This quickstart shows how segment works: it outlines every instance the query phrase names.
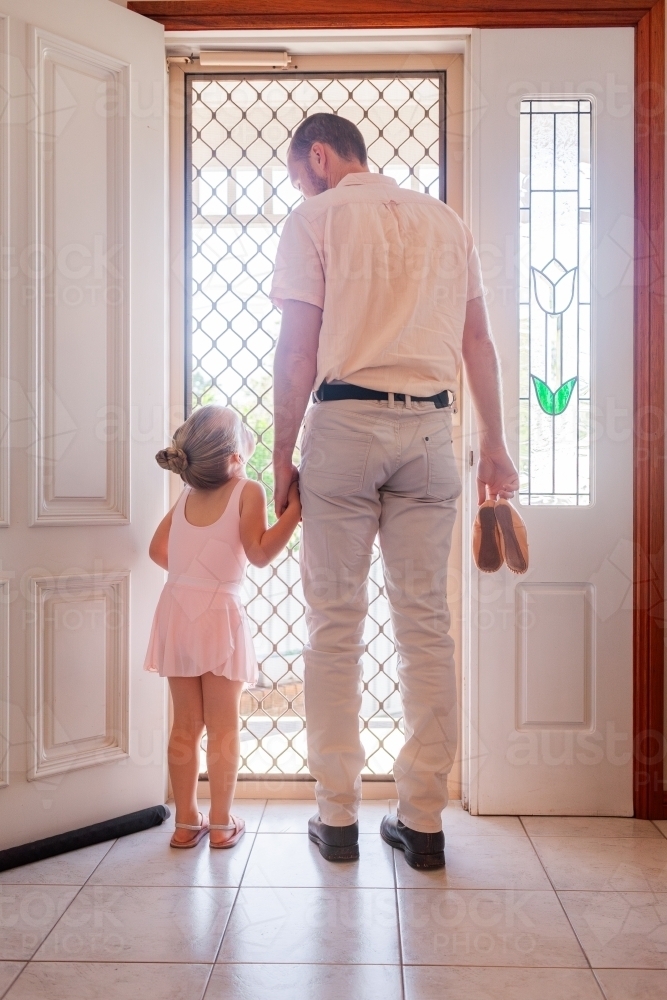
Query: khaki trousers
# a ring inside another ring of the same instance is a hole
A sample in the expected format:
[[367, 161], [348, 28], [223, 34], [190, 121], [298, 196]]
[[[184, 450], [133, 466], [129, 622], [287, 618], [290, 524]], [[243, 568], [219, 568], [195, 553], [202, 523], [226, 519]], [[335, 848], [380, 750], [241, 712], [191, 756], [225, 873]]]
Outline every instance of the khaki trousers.
[[446, 600], [447, 564], [461, 483], [451, 443], [451, 413], [430, 403], [343, 400], [317, 403], [306, 412], [300, 477], [303, 523], [301, 571], [306, 604], [309, 641], [305, 649], [305, 695], [309, 768], [315, 779], [319, 813], [324, 823], [341, 827], [355, 822], [362, 790], [360, 774], [366, 760], [359, 729], [362, 689], [363, 632], [368, 606], [367, 585], [374, 539], [378, 535], [394, 634], [399, 655], [398, 678], [403, 707], [405, 742], [393, 768], [399, 796], [398, 816], [409, 828], [426, 833], [442, 830], [441, 813], [447, 802], [447, 777], [456, 754], [457, 710], [453, 641], [449, 634], [450, 617]]

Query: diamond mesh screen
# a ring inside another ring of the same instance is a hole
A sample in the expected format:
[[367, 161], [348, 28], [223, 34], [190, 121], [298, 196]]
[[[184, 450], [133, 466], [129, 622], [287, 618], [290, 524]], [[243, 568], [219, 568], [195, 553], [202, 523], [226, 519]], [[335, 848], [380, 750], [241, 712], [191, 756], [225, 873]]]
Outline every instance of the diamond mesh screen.
[[[367, 144], [371, 169], [393, 176], [400, 185], [444, 198], [444, 139], [445, 73], [368, 75], [186, 76], [188, 203], [190, 207], [187, 265], [186, 409], [214, 401], [235, 408], [258, 436], [258, 445], [247, 471], [272, 494], [272, 362], [281, 317], [268, 297], [276, 249], [285, 217], [300, 200], [287, 175], [286, 154], [292, 132], [307, 115], [324, 110], [344, 115], [358, 125]], [[297, 535], [290, 547], [270, 568], [248, 567], [247, 606], [260, 666], [259, 682], [242, 697], [241, 774], [307, 774], [301, 650], [306, 640], [303, 598], [299, 579]], [[366, 753], [366, 774], [388, 775], [403, 740], [394, 646], [379, 554], [376, 548], [371, 573], [363, 675], [361, 734]]]

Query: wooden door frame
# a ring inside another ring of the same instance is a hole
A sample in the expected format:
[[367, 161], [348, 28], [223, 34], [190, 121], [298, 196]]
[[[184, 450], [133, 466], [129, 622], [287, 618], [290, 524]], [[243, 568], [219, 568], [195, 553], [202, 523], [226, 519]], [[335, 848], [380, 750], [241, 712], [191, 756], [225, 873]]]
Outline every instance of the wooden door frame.
[[665, 737], [664, 700], [664, 569], [665, 490], [664, 467], [665, 427], [664, 273], [665, 155], [665, 0], [579, 0], [579, 7], [564, 0], [165, 0], [131, 0], [127, 8], [161, 22], [167, 30], [258, 29], [493, 27], [635, 27], [635, 242], [634, 329], [634, 566], [633, 590], [634, 806], [637, 818], [667, 818], [667, 799], [663, 779]]

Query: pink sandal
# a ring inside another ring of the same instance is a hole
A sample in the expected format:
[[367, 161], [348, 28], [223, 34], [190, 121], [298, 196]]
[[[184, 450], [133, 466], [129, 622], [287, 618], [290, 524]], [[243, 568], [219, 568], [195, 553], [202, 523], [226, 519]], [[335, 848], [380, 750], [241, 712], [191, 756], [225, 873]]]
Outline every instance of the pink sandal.
[[221, 843], [208, 842], [211, 849], [227, 849], [233, 847], [245, 833], [245, 820], [230, 816], [231, 823], [226, 825], [218, 824], [210, 824], [209, 830], [214, 831], [235, 831], [230, 838]]
[[170, 847], [181, 849], [191, 848], [197, 845], [200, 841], [209, 831], [209, 824], [204, 819], [203, 815], [200, 811], [201, 823], [199, 826], [180, 823], [175, 824], [175, 829], [183, 829], [195, 831], [195, 835], [186, 841], [180, 842], [174, 841], [173, 836], [170, 842]]

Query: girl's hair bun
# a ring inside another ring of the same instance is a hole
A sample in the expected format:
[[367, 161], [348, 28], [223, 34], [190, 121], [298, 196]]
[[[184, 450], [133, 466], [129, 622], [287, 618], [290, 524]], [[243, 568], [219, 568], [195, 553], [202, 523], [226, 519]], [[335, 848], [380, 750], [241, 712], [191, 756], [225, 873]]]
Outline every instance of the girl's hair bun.
[[189, 487], [200, 490], [210, 490], [218, 488], [240, 471], [238, 466], [252, 455], [255, 445], [254, 435], [241, 420], [238, 413], [226, 407], [214, 404], [207, 404], [196, 409], [184, 423], [174, 433], [171, 446], [159, 452], [155, 458], [161, 467], [179, 475]]
[[158, 464], [164, 469], [180, 475], [186, 470], [189, 464], [187, 454], [181, 447], [175, 446], [171, 446], [158, 452], [155, 457]]

